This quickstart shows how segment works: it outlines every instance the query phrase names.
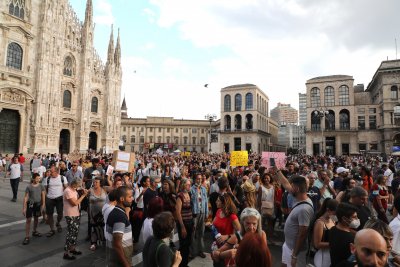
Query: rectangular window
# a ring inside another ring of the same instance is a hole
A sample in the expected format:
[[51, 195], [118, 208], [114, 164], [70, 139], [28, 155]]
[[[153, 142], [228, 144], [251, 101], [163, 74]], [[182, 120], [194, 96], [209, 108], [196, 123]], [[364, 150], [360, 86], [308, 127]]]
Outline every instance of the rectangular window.
[[358, 116], [358, 129], [361, 130], [365, 130], [365, 116]]
[[167, 128], [167, 133], [170, 133], [170, 128]]
[[370, 144], [370, 150], [377, 151], [378, 149], [378, 144]]
[[149, 128], [149, 131], [152, 132], [153, 132], [153, 128]]
[[135, 127], [132, 127], [132, 132], [136, 131], [135, 130]]
[[197, 128], [192, 128], [192, 133], [197, 133]]
[[188, 128], [184, 128], [183, 131], [183, 133], [188, 133], [189, 132]]
[[359, 144], [359, 151], [366, 151], [366, 149], [367, 145], [365, 144]]
[[357, 109], [357, 113], [360, 114], [364, 114], [365, 112], [365, 108], [358, 107]]
[[376, 116], [369, 116], [369, 128], [371, 129], [375, 129], [377, 128], [376, 121]]
[[125, 132], [126, 131], [126, 127], [123, 127], [123, 131]]
[[390, 112], [390, 124], [393, 125], [394, 124], [393, 119], [393, 112]]
[[145, 131], [144, 130], [144, 127], [141, 127], [141, 132]]
[[204, 134], [204, 129], [201, 129], [201, 133]]
[[371, 114], [375, 114], [376, 112], [376, 108], [369, 108], [369, 113]]
[[160, 132], [161, 134], [162, 129], [160, 126], [158, 129], [159, 134]]
[[177, 128], [175, 128], [175, 133], [178, 133], [179, 129]]

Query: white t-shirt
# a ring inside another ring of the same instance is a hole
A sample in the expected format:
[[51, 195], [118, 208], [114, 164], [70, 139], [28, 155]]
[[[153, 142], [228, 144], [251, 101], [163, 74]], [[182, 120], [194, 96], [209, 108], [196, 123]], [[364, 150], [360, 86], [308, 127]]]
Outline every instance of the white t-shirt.
[[384, 176], [386, 176], [387, 177], [386, 186], [392, 187], [391, 186], [393, 179], [393, 173], [389, 168], [384, 172]]
[[399, 215], [393, 219], [390, 223], [389, 226], [391, 229], [393, 233], [393, 243], [392, 250], [396, 252], [396, 253], [400, 253], [400, 215]]
[[19, 163], [11, 163], [13, 164], [9, 165], [8, 170], [10, 173], [10, 179], [16, 179], [21, 177], [21, 173], [23, 170], [23, 166]]
[[46, 172], [46, 168], [44, 166], [40, 166], [40, 167], [35, 168], [31, 171], [33, 171], [33, 173], [38, 173], [40, 176], [40, 178], [43, 178], [43, 174]]
[[46, 187], [44, 188], [48, 188], [47, 197], [51, 199], [54, 199], [63, 196], [64, 187], [62, 181], [64, 178], [64, 185], [67, 186], [68, 184], [68, 182], [66, 178], [65, 177], [63, 178], [59, 174], [57, 178], [50, 177], [47, 179], [45, 179], [43, 185]]
[[[143, 191], [143, 187], [137, 187], [135, 190], [134, 198], [135, 200], [136, 202], [136, 200]], [[137, 208], [142, 208], [143, 210], [144, 206], [143, 199], [143, 194], [140, 199], [137, 203]]]
[[143, 244], [145, 244], [146, 240], [151, 236], [153, 236], [153, 231], [152, 226], [153, 218], [146, 218], [143, 223], [142, 231], [141, 232], [141, 236]]

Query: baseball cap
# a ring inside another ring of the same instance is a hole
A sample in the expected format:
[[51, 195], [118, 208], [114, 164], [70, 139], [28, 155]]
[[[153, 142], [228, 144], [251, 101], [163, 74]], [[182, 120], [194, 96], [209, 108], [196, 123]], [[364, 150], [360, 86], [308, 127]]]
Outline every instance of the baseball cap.
[[337, 168], [337, 172], [336, 170], [337, 174], [340, 174], [344, 172], [349, 172], [349, 169], [347, 169], [343, 167], [341, 167]]

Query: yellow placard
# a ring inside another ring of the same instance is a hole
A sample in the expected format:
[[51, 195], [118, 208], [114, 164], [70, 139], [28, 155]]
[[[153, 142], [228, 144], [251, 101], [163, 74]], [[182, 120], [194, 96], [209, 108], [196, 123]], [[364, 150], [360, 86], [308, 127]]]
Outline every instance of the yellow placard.
[[248, 151], [233, 151], [231, 152], [230, 161], [230, 166], [248, 166]]

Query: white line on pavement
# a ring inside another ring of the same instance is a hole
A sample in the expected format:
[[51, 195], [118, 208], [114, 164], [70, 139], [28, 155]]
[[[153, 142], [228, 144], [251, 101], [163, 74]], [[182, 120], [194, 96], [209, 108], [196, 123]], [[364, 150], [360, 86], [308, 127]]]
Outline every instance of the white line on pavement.
[[0, 225], [0, 228], [3, 228], [19, 224], [26, 222], [26, 219], [22, 220], [13, 222]]

